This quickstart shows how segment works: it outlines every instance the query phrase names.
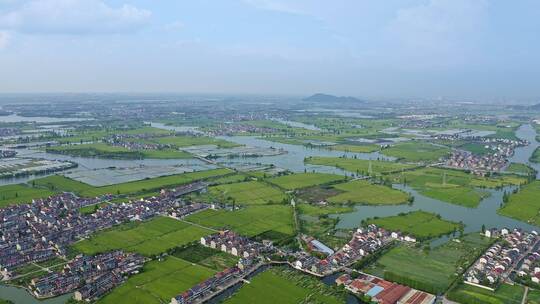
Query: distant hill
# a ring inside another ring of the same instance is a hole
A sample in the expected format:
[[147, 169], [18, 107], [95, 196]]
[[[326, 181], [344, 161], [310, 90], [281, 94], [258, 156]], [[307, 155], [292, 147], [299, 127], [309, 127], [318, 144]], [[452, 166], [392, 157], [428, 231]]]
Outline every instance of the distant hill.
[[318, 93], [311, 96], [304, 98], [303, 101], [313, 102], [320, 103], [361, 103], [365, 101], [363, 101], [357, 98], [348, 96], [337, 96], [320, 93]]

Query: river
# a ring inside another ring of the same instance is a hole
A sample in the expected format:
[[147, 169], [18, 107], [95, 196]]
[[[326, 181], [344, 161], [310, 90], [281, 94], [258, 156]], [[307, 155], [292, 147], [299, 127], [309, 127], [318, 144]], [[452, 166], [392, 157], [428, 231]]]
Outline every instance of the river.
[[522, 163], [528, 165], [533, 168], [537, 171], [537, 179], [540, 179], [540, 164], [530, 162], [529, 159], [537, 148], [540, 146], [540, 143], [536, 139], [537, 132], [533, 126], [529, 124], [526, 124], [521, 126], [516, 132], [516, 136], [521, 139], [529, 140], [530, 145], [522, 147], [516, 148], [514, 154], [509, 160], [512, 162], [518, 163]]
[[[483, 224], [488, 228], [518, 227], [528, 230], [536, 230], [540, 228], [496, 213], [501, 204], [504, 191], [511, 192], [515, 187], [505, 187], [501, 189], [481, 189], [490, 193], [488, 197], [484, 198], [476, 208], [470, 208], [445, 202], [424, 196], [408, 186], [395, 184], [394, 188], [408, 192], [414, 197], [413, 205], [375, 206], [356, 206], [353, 212], [333, 216], [340, 219], [336, 228], [352, 229], [358, 227], [363, 219], [396, 215], [402, 212], [408, 212], [416, 210], [421, 210], [440, 214], [443, 218], [457, 222], [461, 222], [465, 225], [464, 232], [480, 231]], [[271, 142], [263, 139], [249, 136], [230, 136], [223, 139], [242, 144], [260, 147], [270, 147], [281, 148], [289, 152], [282, 155], [255, 158], [257, 162], [274, 164], [278, 167], [285, 168], [295, 172], [311, 171], [347, 175], [352, 173], [338, 168], [305, 164], [304, 159], [311, 156], [338, 157], [344, 155], [351, 157], [355, 156], [360, 159], [390, 159], [379, 153], [349, 153], [329, 150], [322, 148], [310, 148], [303, 146]], [[529, 163], [528, 159], [539, 144], [536, 140], [536, 130], [529, 124], [524, 124], [515, 132], [519, 138], [528, 140], [531, 144], [527, 146], [516, 148], [515, 153], [510, 160], [514, 162], [525, 163], [532, 166], [540, 172], [540, 165]], [[441, 237], [432, 242], [432, 246], [446, 241], [449, 237]], [[235, 159], [236, 162], [245, 162], [245, 159]]]

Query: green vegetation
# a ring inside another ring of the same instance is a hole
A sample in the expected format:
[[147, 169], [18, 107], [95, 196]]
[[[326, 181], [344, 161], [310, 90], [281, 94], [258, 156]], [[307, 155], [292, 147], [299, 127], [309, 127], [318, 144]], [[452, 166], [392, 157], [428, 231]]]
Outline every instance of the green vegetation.
[[216, 210], [207, 210], [188, 216], [185, 220], [208, 227], [211, 227], [216, 229], [227, 228], [244, 235], [249, 236], [255, 236], [268, 231], [272, 231], [287, 235], [293, 235], [293, 218], [291, 206], [277, 205], [268, 206], [264, 205], [253, 205], [236, 211]]
[[285, 304], [310, 303], [322, 303], [333, 304], [344, 303], [344, 296], [331, 287], [310, 276], [302, 274], [291, 269], [280, 267], [276, 267], [267, 270], [250, 279], [250, 284], [245, 284], [230, 298], [223, 303], [230, 304], [242, 304], [255, 303], [268, 304], [281, 303]]
[[485, 178], [472, 175], [463, 171], [433, 168], [422, 168], [422, 169], [406, 171], [402, 173], [393, 175], [391, 180], [395, 183], [403, 183], [413, 188], [426, 196], [446, 202], [473, 208], [477, 206], [482, 198], [489, 194], [483, 191], [478, 190], [472, 187], [479, 187], [492, 188], [501, 187], [505, 185], [517, 185], [526, 182], [526, 179], [508, 175], [502, 176], [498, 178]]
[[224, 140], [205, 136], [169, 136], [167, 137], [160, 137], [150, 140], [150, 141], [161, 144], [165, 144], [172, 145], [178, 147], [187, 147], [197, 145], [215, 145], [221, 148], [227, 148], [239, 146], [238, 144]]
[[333, 187], [343, 192], [334, 196], [328, 198], [328, 201], [332, 203], [354, 203], [372, 205], [389, 205], [406, 203], [409, 199], [409, 195], [402, 191], [393, 189], [387, 186], [373, 184], [365, 180], [354, 180], [345, 183], [334, 185]]
[[[495, 292], [488, 290], [461, 283], [448, 292], [448, 299], [464, 304], [521, 304], [524, 293], [524, 287], [519, 285], [503, 284], [495, 290]], [[524, 303], [539, 303], [537, 302], [533, 302], [527, 301]]]
[[103, 304], [132, 303], [157, 304], [164, 303], [169, 303], [171, 298], [185, 291], [214, 275], [215, 271], [205, 267], [182, 260], [170, 255], [163, 261], [155, 260], [145, 264], [142, 272], [129, 278], [128, 280], [101, 299], [96, 303]]
[[183, 260], [201, 265], [214, 270], [220, 271], [223, 269], [231, 267], [238, 263], [239, 258], [227, 253], [218, 250], [203, 246], [197, 242], [188, 246], [176, 248], [172, 253], [172, 255]]
[[368, 175], [371, 162], [371, 171], [375, 174], [382, 174], [395, 172], [399, 172], [416, 167], [413, 165], [405, 164], [393, 162], [373, 160], [367, 160], [339, 157], [310, 157], [305, 160], [306, 163], [316, 165], [323, 165], [336, 167], [351, 172], [356, 172], [357, 174]]
[[297, 208], [301, 214], [305, 215], [314, 216], [322, 216], [330, 214], [335, 214], [352, 212], [354, 210], [352, 207], [344, 206], [336, 206], [332, 205], [326, 206], [319, 206], [307, 204], [297, 204]]
[[36, 184], [42, 185], [52, 189], [63, 191], [73, 191], [82, 196], [87, 197], [93, 197], [108, 194], [130, 194], [140, 192], [146, 192], [188, 183], [198, 180], [222, 176], [233, 172], [228, 169], [211, 169], [213, 170], [200, 171], [173, 175], [147, 179], [111, 185], [99, 187], [95, 187], [82, 183], [78, 182], [62, 176], [51, 177], [47, 177], [36, 181]]
[[81, 193], [84, 191], [94, 188], [94, 187], [85, 183], [74, 180], [61, 175], [53, 175], [33, 180], [32, 183], [34, 186], [39, 187], [47, 188], [54, 191], [70, 192], [77, 193]]
[[374, 152], [379, 150], [381, 148], [377, 145], [374, 145], [370, 144], [366, 145], [362, 145], [342, 144], [337, 144], [339, 145], [328, 146], [328, 149], [332, 150], [348, 152], [359, 153], [369, 153]]
[[294, 174], [286, 175], [268, 179], [267, 181], [280, 187], [287, 190], [291, 190], [309, 187], [312, 186], [325, 184], [343, 180], [344, 178], [343, 176], [331, 174], [319, 173], [300, 173]]
[[134, 159], [153, 158], [160, 159], [191, 158], [190, 154], [186, 152], [171, 149], [155, 150], [132, 150], [122, 147], [113, 146], [102, 143], [92, 143], [90, 144], [82, 144], [63, 146], [57, 146], [49, 147], [45, 150], [50, 153], [55, 153], [83, 157], [95, 157], [113, 159]]
[[485, 147], [485, 145], [480, 143], [467, 143], [463, 145], [460, 148], [467, 150], [473, 153], [473, 154], [482, 155], [488, 154], [494, 152], [490, 149]]
[[533, 175], [536, 173], [534, 169], [529, 166], [525, 164], [519, 163], [509, 163], [511, 164], [507, 167], [506, 172], [522, 175]]
[[366, 222], [369, 224], [375, 224], [389, 230], [400, 231], [407, 234], [411, 234], [415, 236], [419, 239], [428, 239], [442, 235], [449, 234], [458, 230], [462, 226], [458, 223], [452, 222], [441, 219], [439, 215], [422, 211], [415, 211], [409, 213], [393, 216], [381, 218], [371, 219]]
[[385, 155], [397, 158], [397, 159], [409, 162], [434, 162], [450, 154], [450, 149], [446, 147], [434, 145], [429, 143], [416, 141], [412, 141], [410, 142], [399, 143], [389, 147], [391, 148], [384, 149], [380, 152]]
[[221, 197], [225, 197], [226, 199], [233, 200], [237, 203], [245, 205], [270, 204], [283, 203], [287, 198], [285, 194], [277, 188], [262, 182], [256, 181], [245, 182], [219, 185], [210, 188], [210, 192], [215, 195]]
[[536, 148], [531, 157], [530, 156], [530, 161], [534, 163], [540, 163], [540, 147]]
[[400, 283], [429, 292], [436, 293], [441, 293], [447, 290], [450, 285], [490, 244], [492, 240], [483, 237], [478, 234], [470, 234], [460, 239], [460, 243], [452, 240], [438, 247], [426, 251], [426, 248], [415, 248], [404, 245], [397, 246], [386, 253], [374, 264], [365, 270], [370, 273], [383, 277], [388, 280]]
[[166, 251], [169, 249], [200, 239], [200, 237], [212, 233], [212, 231], [167, 217], [159, 217], [146, 222], [133, 222], [115, 227], [105, 231], [99, 232], [88, 239], [76, 243], [72, 247], [77, 251], [86, 254], [94, 254], [117, 249], [121, 249], [130, 252], [136, 252], [148, 256], [152, 256]]
[[316, 238], [332, 248], [338, 248], [343, 246], [346, 242], [350, 240], [350, 234], [342, 231], [338, 231], [334, 228], [339, 221], [338, 218], [328, 216], [332, 214], [347, 213], [355, 210], [350, 206], [342, 206], [332, 205], [324, 206], [305, 204], [301, 203], [296, 205], [299, 221], [299, 231], [304, 234], [312, 236]]
[[105, 128], [98, 130], [79, 130], [70, 132], [67, 136], [58, 138], [57, 140], [62, 143], [73, 143], [94, 142], [99, 140], [105, 137], [115, 134], [156, 134], [154, 135], [163, 134], [169, 134], [170, 131], [152, 127], [148, 126], [141, 126], [143, 127], [131, 128], [129, 129], [112, 127], [114, 128]]
[[498, 210], [499, 214], [517, 219], [529, 223], [536, 225], [540, 225], [540, 181], [535, 181], [520, 188], [518, 192], [511, 194], [503, 207]]
[[29, 203], [33, 199], [47, 197], [56, 193], [47, 189], [41, 189], [35, 188], [22, 184], [16, 184], [14, 185], [8, 185], [0, 186], [0, 208], [12, 205], [23, 203]]

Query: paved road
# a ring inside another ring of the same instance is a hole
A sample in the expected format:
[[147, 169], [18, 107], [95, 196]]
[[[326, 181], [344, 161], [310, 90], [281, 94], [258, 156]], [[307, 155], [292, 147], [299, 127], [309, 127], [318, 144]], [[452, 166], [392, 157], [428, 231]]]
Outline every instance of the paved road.
[[521, 304], [525, 304], [527, 300], [527, 298], [529, 287], [527, 286], [525, 286], [525, 289], [524, 294], [522, 299]]

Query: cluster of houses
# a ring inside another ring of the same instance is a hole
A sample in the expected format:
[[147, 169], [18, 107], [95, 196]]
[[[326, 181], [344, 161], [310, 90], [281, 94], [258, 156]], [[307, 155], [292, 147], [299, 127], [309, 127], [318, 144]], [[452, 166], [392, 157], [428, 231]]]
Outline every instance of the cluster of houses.
[[0, 159], [7, 158], [11, 158], [16, 156], [17, 154], [17, 152], [13, 150], [0, 150]]
[[537, 245], [533, 250], [527, 257], [523, 259], [521, 264], [517, 270], [517, 275], [527, 284], [534, 283], [532, 285], [536, 285], [540, 284], [540, 251]]
[[[457, 150], [452, 152], [450, 156], [446, 161], [445, 166], [452, 168], [465, 170], [469, 170], [474, 174], [483, 176], [488, 172], [498, 172], [503, 170], [507, 164], [507, 158], [513, 151], [507, 151], [504, 153], [499, 153], [480, 155], [474, 154], [468, 151], [461, 150]], [[508, 156], [507, 152], [510, 153]]]
[[243, 133], [250, 134], [256, 133], [257, 134], [267, 134], [279, 132], [276, 129], [268, 127], [262, 127], [249, 124], [237, 123], [222, 123], [206, 133], [211, 136], [225, 136], [239, 134]]
[[194, 204], [184, 205], [180, 205], [171, 207], [168, 211], [168, 215], [173, 218], [180, 219], [192, 214], [211, 208], [214, 205], [210, 205], [202, 203], [192, 203]]
[[540, 239], [536, 231], [528, 232], [518, 229], [511, 230], [504, 228], [500, 230], [490, 229], [484, 232], [485, 236], [499, 238], [501, 239], [487, 249], [484, 253], [468, 270], [464, 276], [464, 282], [468, 284], [491, 290], [495, 290], [499, 284], [507, 280], [511, 273], [515, 271], [519, 274], [525, 275], [530, 273], [530, 266], [533, 261], [528, 259], [535, 256], [534, 251], [537, 251], [540, 244]]
[[204, 205], [185, 205], [176, 199], [176, 194], [200, 190], [202, 185], [198, 183], [194, 185], [187, 185], [166, 191], [162, 195], [120, 204], [107, 204], [98, 208], [91, 214], [80, 213], [79, 209], [85, 206], [94, 205], [111, 198], [107, 196], [99, 198], [81, 198], [69, 193], [65, 193], [38, 200], [33, 200], [31, 204], [24, 204], [8, 207], [0, 210], [0, 228], [2, 232], [0, 239], [0, 271], [4, 277], [9, 278], [16, 269], [27, 264], [41, 262], [51, 259], [57, 256], [65, 256], [67, 246], [82, 238], [86, 237], [97, 231], [130, 221], [149, 219], [157, 215], [163, 215], [175, 213], [183, 216], [208, 207]]
[[212, 277], [203, 282], [196, 285], [190, 289], [178, 295], [171, 299], [171, 304], [186, 304], [190, 303], [203, 302], [202, 299], [210, 295], [214, 294], [214, 291], [218, 289], [222, 289], [222, 287], [228, 285], [229, 282], [235, 282], [244, 275], [243, 270], [236, 266], [234, 267], [226, 269], [218, 273]]
[[0, 128], [0, 137], [10, 136], [14, 136], [20, 134], [20, 130], [17, 128]]
[[201, 238], [200, 241], [201, 245], [225, 252], [241, 258], [236, 266], [223, 270], [207, 280], [196, 285], [190, 289], [178, 295], [171, 299], [171, 304], [201, 303], [227, 288], [237, 283], [243, 278], [263, 265], [264, 255], [274, 252], [274, 248], [271, 243], [259, 243], [239, 235], [232, 231], [226, 230]]
[[143, 257], [136, 254], [126, 253], [119, 251], [115, 251], [93, 256], [88, 256], [80, 255], [64, 265], [63, 269], [57, 272], [52, 272], [40, 277], [32, 279], [30, 283], [29, 288], [37, 298], [46, 298], [53, 297], [72, 292], [76, 290], [75, 299], [79, 301], [85, 300], [90, 301], [95, 300], [122, 282], [127, 275], [137, 273], [142, 266], [144, 261]]
[[387, 281], [361, 272], [356, 278], [352, 278], [349, 274], [344, 274], [337, 278], [335, 281], [338, 286], [342, 285], [352, 293], [362, 295], [370, 299], [370, 303], [391, 304], [431, 304], [435, 302], [436, 296], [431, 294], [398, 284]]
[[416, 238], [409, 236], [405, 236], [398, 232], [392, 232], [384, 229], [373, 224], [359, 228], [353, 234], [352, 239], [339, 250], [321, 260], [317, 258], [307, 255], [299, 255], [297, 260], [293, 264], [294, 267], [303, 271], [320, 276], [324, 276], [342, 268], [348, 266], [378, 250], [395, 240], [411, 242], [416, 242]]
[[261, 243], [253, 241], [246, 237], [241, 236], [231, 230], [220, 231], [220, 232], [203, 237], [200, 240], [201, 245], [222, 251], [239, 257], [248, 258], [256, 258], [264, 254], [272, 253], [276, 250], [271, 243], [267, 242]]
[[120, 147], [125, 148], [129, 150], [160, 150], [172, 148], [172, 145], [168, 144], [162, 144], [146, 141], [148, 139], [159, 137], [167, 136], [170, 134], [158, 134], [143, 133], [139, 134], [115, 134], [108, 137], [103, 139], [103, 141], [112, 146]]

